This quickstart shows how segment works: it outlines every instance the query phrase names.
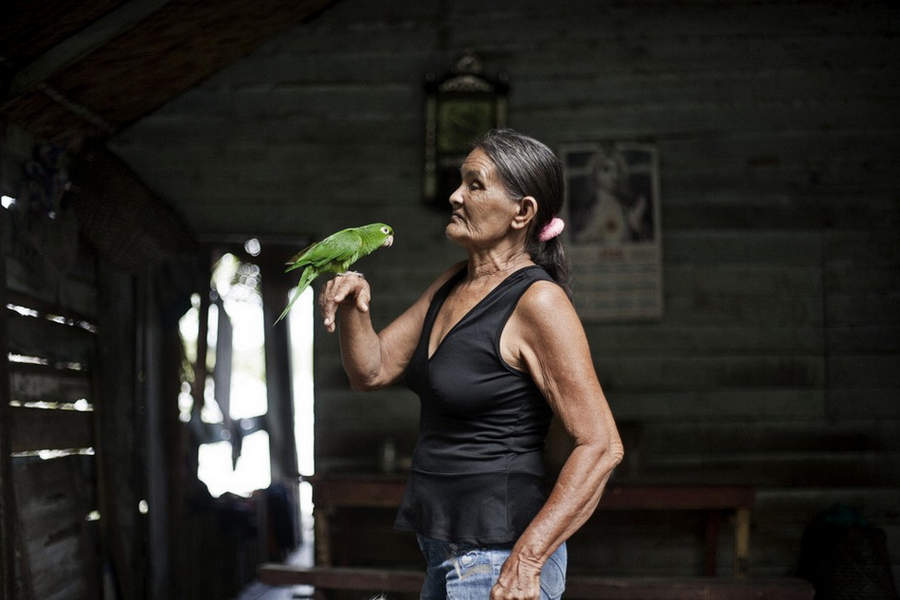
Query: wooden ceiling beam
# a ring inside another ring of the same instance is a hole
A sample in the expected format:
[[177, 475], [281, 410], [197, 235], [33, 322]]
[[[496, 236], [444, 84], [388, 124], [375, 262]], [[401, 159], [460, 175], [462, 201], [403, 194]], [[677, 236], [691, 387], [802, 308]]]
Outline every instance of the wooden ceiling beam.
[[249, 52], [266, 39], [292, 26], [314, 17], [337, 0], [220, 0], [210, 3], [187, 0], [133, 0], [112, 10], [94, 24], [49, 49], [16, 74], [13, 86], [16, 94], [0, 104], [0, 111], [40, 137], [76, 146], [85, 138], [107, 138]]
[[83, 29], [60, 42], [14, 74], [6, 98], [16, 97], [31, 89], [39, 83], [45, 81], [60, 70], [84, 57], [130, 29], [166, 4], [170, 0], [131, 0], [98, 19]]

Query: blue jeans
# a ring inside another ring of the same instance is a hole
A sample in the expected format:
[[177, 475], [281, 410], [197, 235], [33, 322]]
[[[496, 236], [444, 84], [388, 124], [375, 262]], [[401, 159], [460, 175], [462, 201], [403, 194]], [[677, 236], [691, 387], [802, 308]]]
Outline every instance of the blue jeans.
[[[427, 564], [425, 582], [420, 596], [421, 600], [489, 600], [491, 589], [498, 579], [502, 565], [510, 554], [511, 546], [480, 547], [443, 541], [418, 535], [417, 539]], [[542, 569], [540, 578], [541, 600], [559, 600], [565, 588], [565, 576], [567, 561], [566, 546], [564, 542], [549, 558]]]

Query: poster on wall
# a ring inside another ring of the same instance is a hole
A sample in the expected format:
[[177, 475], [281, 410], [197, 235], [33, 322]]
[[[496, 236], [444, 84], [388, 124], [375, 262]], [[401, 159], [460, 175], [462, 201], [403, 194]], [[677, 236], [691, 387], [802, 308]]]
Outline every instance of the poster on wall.
[[661, 232], [657, 153], [654, 145], [624, 142], [596, 142], [565, 145], [560, 148], [560, 156], [564, 164], [566, 183], [566, 245], [571, 265], [571, 280], [576, 308], [584, 321], [624, 321], [662, 318], [663, 312]]

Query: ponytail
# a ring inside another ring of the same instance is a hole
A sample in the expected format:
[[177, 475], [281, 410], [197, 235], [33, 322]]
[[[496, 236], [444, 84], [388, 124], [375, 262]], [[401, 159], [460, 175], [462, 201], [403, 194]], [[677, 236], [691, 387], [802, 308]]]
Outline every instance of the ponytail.
[[551, 277], [571, 296], [568, 280], [569, 272], [567, 256], [562, 242], [558, 235], [546, 241], [541, 241], [540, 232], [562, 209], [564, 189], [563, 169], [560, 160], [546, 145], [535, 139], [510, 129], [493, 129], [477, 140], [472, 147], [483, 150], [495, 165], [510, 196], [517, 199], [527, 196], [535, 197], [538, 209], [527, 234], [526, 249], [534, 262], [544, 268]]

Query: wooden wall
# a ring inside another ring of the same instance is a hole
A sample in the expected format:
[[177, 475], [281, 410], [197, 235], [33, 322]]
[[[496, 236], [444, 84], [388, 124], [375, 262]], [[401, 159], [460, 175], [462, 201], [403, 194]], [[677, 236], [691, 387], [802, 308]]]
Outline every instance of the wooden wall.
[[[753, 517], [751, 573], [786, 574], [796, 565], [802, 529], [815, 513], [838, 501], [859, 507], [872, 522], [886, 529], [895, 572], [900, 574], [900, 344], [900, 243], [898, 72], [892, 58], [899, 50], [900, 12], [890, 3], [772, 2], [571, 2], [441, 0], [392, 2], [343, 0], [313, 21], [284, 34], [120, 134], [111, 147], [205, 235], [273, 233], [322, 235], [343, 226], [383, 219], [396, 227], [397, 243], [359, 264], [374, 285], [373, 311], [379, 326], [387, 323], [461, 253], [442, 239], [445, 217], [422, 207], [423, 83], [426, 72], [442, 73], [466, 47], [478, 51], [490, 73], [506, 72], [511, 82], [509, 124], [556, 146], [568, 142], [602, 139], [650, 141], [660, 149], [666, 316], [657, 323], [585, 323], [601, 383], [626, 436], [627, 461], [615, 475], [624, 481], [738, 483], [758, 485], [758, 505]], [[378, 442], [390, 434], [409, 452], [417, 423], [417, 400], [401, 387], [363, 396], [349, 391], [338, 361], [336, 340], [316, 329], [316, 445], [318, 469], [374, 468]], [[662, 514], [613, 521], [597, 515], [572, 562], [601, 572], [669, 574], [700, 571], [702, 528], [678, 516]], [[723, 529], [720, 570], [730, 570], [730, 546]]]
[[[2, 381], [3, 421], [0, 426], [6, 439], [3, 460], [11, 462], [11, 475], [3, 484], [4, 501], [12, 517], [13, 536], [2, 536], [4, 550], [15, 548], [15, 597], [69, 599], [96, 597], [100, 594], [102, 524], [89, 514], [99, 515], [103, 500], [98, 489], [98, 474], [102, 469], [96, 458], [99, 441], [95, 428], [100, 405], [92, 377], [96, 373], [99, 344], [96, 325], [98, 314], [97, 274], [91, 252], [68, 234], [65, 216], [53, 223], [45, 214], [23, 214], [20, 206], [0, 211], [0, 258], [2, 262], [2, 318], [5, 332], [1, 344], [7, 377]], [[31, 158], [31, 141], [19, 132], [10, 132], [5, 126], [0, 129], [0, 193], [16, 195], [20, 178], [9, 176]], [[67, 255], [63, 260], [60, 251], [64, 246]]]
[[[15, 546], [16, 594], [2, 597], [67, 599], [97, 598], [110, 588], [121, 598], [168, 597], [168, 541], [159, 532], [166, 527], [168, 466], [181, 461], [163, 455], [170, 448], [165, 433], [177, 429], [178, 352], [160, 342], [178, 341], [176, 327], [168, 321], [167, 335], [160, 335], [159, 313], [172, 313], [173, 298], [187, 304], [183, 270], [152, 265], [147, 247], [157, 250], [167, 244], [148, 244], [149, 234], [160, 221], [143, 205], [143, 229], [132, 237], [127, 265], [143, 258], [141, 277], [111, 265], [84, 236], [71, 193], [58, 203], [51, 218], [43, 196], [46, 180], [26, 176], [27, 168], [44, 146], [19, 127], [4, 123], [0, 131], [0, 193], [17, 198], [14, 205], [0, 211], [0, 277], [3, 365], [9, 376], [0, 376], [0, 445], [12, 474], [0, 478], [3, 509], [10, 512], [15, 536], [1, 536], [4, 554]], [[127, 187], [123, 173], [108, 169], [94, 177], [113, 184], [98, 188], [78, 178], [82, 212], [104, 191], [126, 208], [149, 199]], [[91, 234], [120, 239], [127, 220], [94, 220]], [[166, 223], [169, 244], [183, 237], [183, 231]], [[166, 283], [162, 290], [147, 289], [154, 277]], [[159, 421], [174, 414], [175, 426]], [[70, 173], [66, 169], [59, 175], [64, 182]]]

